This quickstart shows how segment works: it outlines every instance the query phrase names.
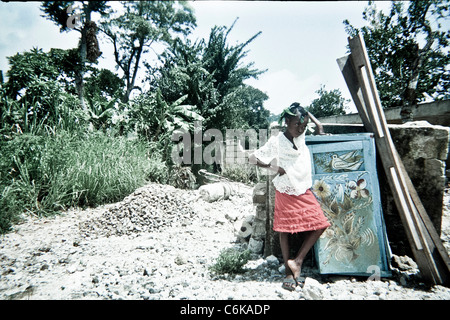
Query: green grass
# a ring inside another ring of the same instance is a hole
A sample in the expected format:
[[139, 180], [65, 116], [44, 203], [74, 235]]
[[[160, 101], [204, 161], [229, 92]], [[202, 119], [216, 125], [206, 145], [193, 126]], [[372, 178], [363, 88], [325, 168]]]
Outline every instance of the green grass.
[[72, 206], [95, 206], [106, 203], [118, 201], [149, 181], [164, 182], [167, 177], [167, 168], [155, 150], [151, 150], [148, 144], [139, 140], [130, 141], [123, 137], [111, 137], [101, 132], [79, 134], [62, 131], [39, 136], [28, 134], [17, 135], [12, 139], [3, 139], [0, 143], [0, 233], [7, 233], [23, 212], [40, 216], [50, 215]]
[[233, 248], [229, 248], [222, 250], [214, 265], [210, 266], [209, 270], [217, 274], [234, 274], [246, 272], [245, 271], [244, 265], [249, 261], [250, 257], [250, 251], [248, 250], [241, 251], [237, 249]]

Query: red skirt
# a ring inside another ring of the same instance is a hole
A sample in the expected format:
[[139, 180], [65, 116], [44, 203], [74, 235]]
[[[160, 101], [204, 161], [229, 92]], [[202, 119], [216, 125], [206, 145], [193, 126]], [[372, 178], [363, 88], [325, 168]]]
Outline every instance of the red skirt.
[[298, 196], [282, 193], [276, 190], [273, 229], [274, 231], [281, 232], [293, 233], [323, 229], [329, 227], [330, 225], [312, 191], [308, 189], [304, 194]]

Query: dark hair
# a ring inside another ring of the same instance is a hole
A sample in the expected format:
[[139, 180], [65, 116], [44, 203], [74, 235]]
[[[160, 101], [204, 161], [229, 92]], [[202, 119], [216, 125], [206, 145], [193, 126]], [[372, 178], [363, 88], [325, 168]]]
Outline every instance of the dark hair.
[[[307, 116], [308, 114], [308, 112], [297, 102], [295, 102], [290, 105], [289, 110], [293, 113], [297, 115], [300, 113], [300, 116]], [[294, 116], [290, 116], [292, 115], [287, 114], [288, 117], [292, 117]]]
[[299, 116], [300, 118], [301, 123], [303, 123], [306, 116], [307, 118], [308, 114], [308, 113], [303, 107], [302, 108], [298, 102], [293, 102], [290, 107], [285, 109], [281, 114], [279, 120], [279, 124], [282, 125], [283, 118], [284, 119], [288, 119], [290, 120], [291, 118]]

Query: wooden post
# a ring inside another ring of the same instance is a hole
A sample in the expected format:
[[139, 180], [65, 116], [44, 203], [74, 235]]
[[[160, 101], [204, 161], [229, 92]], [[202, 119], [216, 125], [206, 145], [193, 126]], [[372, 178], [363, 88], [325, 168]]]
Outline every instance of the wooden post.
[[281, 248], [280, 250], [278, 235], [273, 229], [273, 224], [275, 200], [275, 189], [272, 181], [275, 175], [268, 175], [267, 178], [266, 203], [266, 236], [265, 241], [264, 256], [274, 255], [277, 256], [281, 253]]

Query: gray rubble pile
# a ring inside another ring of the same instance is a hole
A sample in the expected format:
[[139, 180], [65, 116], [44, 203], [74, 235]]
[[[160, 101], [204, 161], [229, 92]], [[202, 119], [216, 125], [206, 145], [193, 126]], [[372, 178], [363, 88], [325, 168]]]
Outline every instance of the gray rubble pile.
[[135, 233], [157, 231], [165, 227], [189, 223], [190, 219], [194, 217], [195, 213], [189, 202], [196, 195], [172, 187], [158, 184], [150, 184], [138, 189], [122, 201], [115, 204], [107, 208], [100, 216], [96, 216], [79, 224], [80, 232], [86, 236], [92, 237], [105, 236], [113, 236], [129, 235]]

